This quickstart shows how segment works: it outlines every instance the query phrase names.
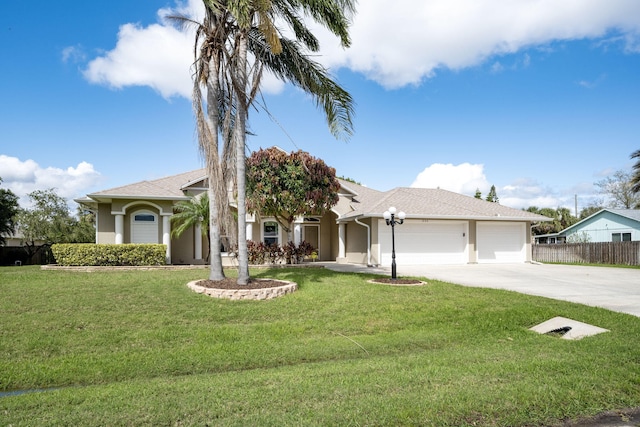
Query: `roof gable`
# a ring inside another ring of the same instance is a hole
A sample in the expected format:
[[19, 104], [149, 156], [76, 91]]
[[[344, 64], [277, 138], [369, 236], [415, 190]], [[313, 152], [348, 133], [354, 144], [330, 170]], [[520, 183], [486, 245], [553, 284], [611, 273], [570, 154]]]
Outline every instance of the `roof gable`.
[[617, 217], [622, 220], [631, 220], [632, 223], [637, 223], [636, 227], [640, 230], [640, 210], [636, 209], [611, 209], [605, 208], [570, 226], [558, 233], [560, 235], [568, 235], [582, 228], [587, 227], [592, 223], [605, 216], [610, 216]]
[[88, 197], [95, 200], [119, 198], [162, 199], [170, 200], [187, 198], [182, 189], [202, 181], [206, 176], [206, 171], [202, 169], [192, 171], [148, 181], [143, 181], [94, 193], [88, 195]]

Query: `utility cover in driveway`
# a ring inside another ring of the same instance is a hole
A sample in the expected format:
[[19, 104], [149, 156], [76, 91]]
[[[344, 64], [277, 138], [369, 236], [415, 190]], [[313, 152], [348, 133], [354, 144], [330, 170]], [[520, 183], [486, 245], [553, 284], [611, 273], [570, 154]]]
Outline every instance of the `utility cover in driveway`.
[[542, 334], [554, 333], [556, 331], [561, 338], [571, 340], [577, 340], [585, 337], [599, 334], [605, 332], [609, 332], [609, 330], [598, 327], [563, 317], [555, 317], [529, 329]]

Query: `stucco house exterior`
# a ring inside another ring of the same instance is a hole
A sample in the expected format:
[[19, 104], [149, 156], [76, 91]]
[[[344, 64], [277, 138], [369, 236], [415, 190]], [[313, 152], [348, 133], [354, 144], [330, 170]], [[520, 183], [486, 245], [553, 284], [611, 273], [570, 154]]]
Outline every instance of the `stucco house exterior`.
[[536, 236], [536, 242], [547, 243], [547, 242], [558, 243], [570, 242], [575, 239], [584, 242], [607, 242], [640, 241], [640, 210], [636, 209], [610, 209], [606, 208], [599, 211], [569, 227], [558, 233], [542, 236]]
[[[391, 205], [406, 213], [404, 224], [395, 226], [395, 247], [398, 261], [406, 265], [429, 264], [502, 263], [522, 263], [531, 261], [531, 225], [549, 219], [543, 216], [440, 189], [398, 188], [384, 192], [342, 180], [338, 203], [322, 216], [299, 217], [295, 222], [293, 235], [295, 244], [305, 240], [317, 248], [318, 260], [371, 265], [391, 265], [391, 228], [386, 225], [383, 214]], [[167, 245], [167, 262], [175, 264], [204, 264], [208, 251], [206, 240], [197, 227], [177, 238], [171, 238], [171, 219], [174, 205], [206, 191], [208, 183], [205, 169], [198, 170], [92, 193], [76, 201], [96, 213], [96, 242], [116, 244], [129, 243], [162, 243]], [[247, 215], [247, 235], [250, 240], [283, 244], [287, 242], [287, 235], [273, 218], [257, 215]]]

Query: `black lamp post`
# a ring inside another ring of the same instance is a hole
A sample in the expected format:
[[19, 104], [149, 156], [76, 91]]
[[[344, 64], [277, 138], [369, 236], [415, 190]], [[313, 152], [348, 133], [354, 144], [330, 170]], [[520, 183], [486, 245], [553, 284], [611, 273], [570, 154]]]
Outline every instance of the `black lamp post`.
[[398, 220], [396, 220], [396, 208], [391, 206], [388, 210], [383, 213], [383, 216], [386, 221], [386, 224], [392, 226], [392, 278], [393, 280], [397, 279], [396, 271], [395, 250], [395, 234], [394, 232], [396, 224], [403, 224], [406, 214], [402, 211], [397, 213]]

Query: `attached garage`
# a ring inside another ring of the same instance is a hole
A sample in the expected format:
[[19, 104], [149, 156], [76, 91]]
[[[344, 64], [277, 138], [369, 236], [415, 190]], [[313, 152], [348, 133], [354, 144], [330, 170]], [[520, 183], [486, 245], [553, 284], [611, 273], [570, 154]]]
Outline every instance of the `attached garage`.
[[477, 241], [478, 263], [521, 263], [526, 261], [526, 223], [522, 222], [479, 221], [477, 224]]
[[[396, 261], [406, 265], [447, 264], [464, 264], [468, 262], [468, 221], [407, 220], [401, 225], [395, 226], [395, 237]], [[379, 228], [380, 256], [382, 265], [390, 265], [392, 258], [392, 244], [391, 227], [386, 226], [385, 222], [381, 220]]]

